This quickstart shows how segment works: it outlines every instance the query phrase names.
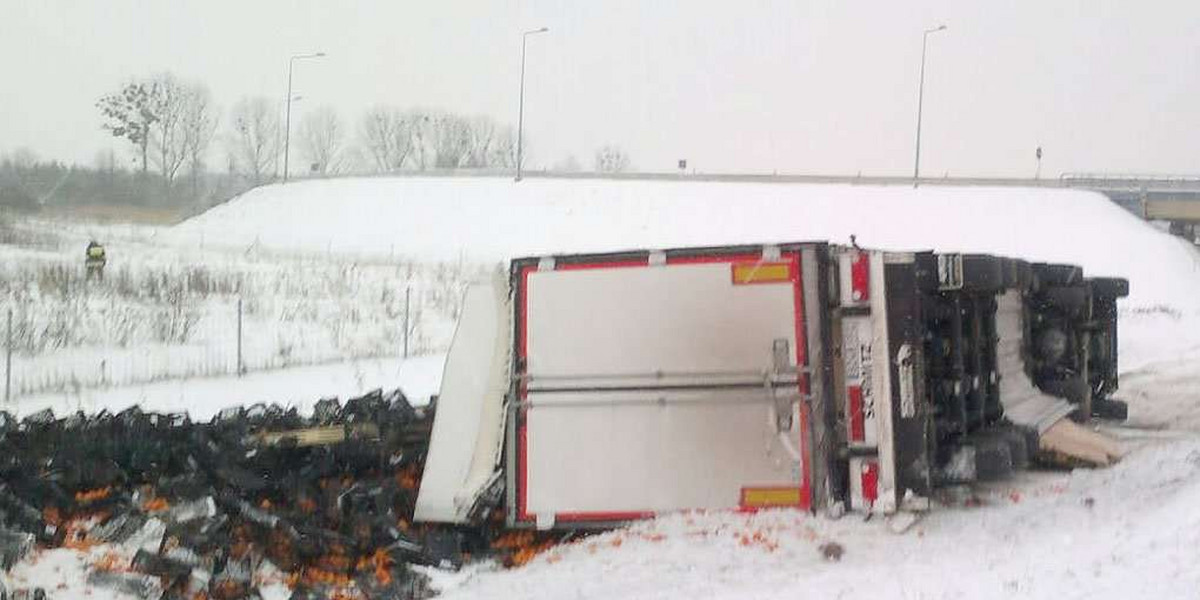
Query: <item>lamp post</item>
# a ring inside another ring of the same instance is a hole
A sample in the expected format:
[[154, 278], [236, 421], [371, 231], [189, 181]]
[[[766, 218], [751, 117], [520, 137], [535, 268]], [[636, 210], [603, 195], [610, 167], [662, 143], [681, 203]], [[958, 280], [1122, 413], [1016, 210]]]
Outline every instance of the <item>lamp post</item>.
[[297, 60], [318, 58], [326, 56], [324, 52], [318, 52], [309, 54], [299, 54], [291, 56], [289, 60], [288, 75], [288, 85], [286, 101], [285, 118], [285, 139], [284, 158], [283, 179], [284, 183], [288, 180], [289, 172], [290, 138], [290, 119], [291, 107], [294, 97], [292, 92], [293, 72], [294, 62]]
[[547, 27], [540, 28], [523, 32], [522, 37], [521, 67], [518, 122], [518, 132], [515, 181], [521, 181], [522, 177], [523, 145], [523, 111], [526, 52], [527, 40], [529, 35], [544, 33], [548, 31]]
[[939, 32], [948, 29], [944, 24], [935, 28], [929, 29], [924, 31], [922, 47], [918, 103], [917, 117], [916, 140], [914, 171], [913, 179], [914, 187], [916, 187], [919, 179], [920, 147], [923, 96], [923, 92], [926, 52], [928, 38], [931, 33]]

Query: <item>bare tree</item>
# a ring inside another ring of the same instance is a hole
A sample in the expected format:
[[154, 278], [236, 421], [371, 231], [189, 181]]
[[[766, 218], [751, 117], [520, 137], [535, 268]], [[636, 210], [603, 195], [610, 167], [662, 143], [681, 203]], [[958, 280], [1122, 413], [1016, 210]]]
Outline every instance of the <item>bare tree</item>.
[[323, 175], [339, 173], [343, 166], [344, 142], [345, 132], [341, 121], [334, 108], [323, 106], [305, 115], [301, 121], [299, 128], [299, 134], [302, 152], [312, 165], [310, 171], [315, 174]]
[[617, 173], [627, 171], [630, 165], [630, 160], [628, 155], [618, 146], [611, 144], [607, 144], [596, 150], [594, 158], [594, 171], [601, 173]]
[[393, 108], [379, 106], [371, 109], [364, 115], [360, 127], [360, 143], [369, 159], [373, 170], [381, 173], [402, 169], [415, 147], [413, 121], [411, 116]]
[[186, 101], [182, 111], [180, 126], [181, 145], [194, 185], [196, 179], [205, 169], [205, 160], [217, 129], [218, 121], [218, 112], [212, 103], [210, 94], [205, 86], [195, 85], [188, 90]]
[[431, 112], [419, 109], [403, 112], [385, 107], [376, 107], [366, 113], [360, 126], [359, 143], [375, 171], [386, 172], [410, 166], [419, 170], [430, 168], [447, 169], [505, 167], [515, 166], [515, 134], [510, 127], [500, 125], [487, 116], [471, 118], [444, 112]]
[[155, 106], [153, 85], [148, 82], [133, 81], [126, 84], [118, 91], [101, 97], [96, 105], [105, 119], [102, 128], [108, 131], [115, 137], [127, 139], [137, 151], [140, 158], [142, 173], [148, 172], [148, 152], [152, 127], [159, 118]]
[[467, 121], [469, 146], [462, 166], [470, 168], [483, 168], [491, 166], [491, 162], [495, 157], [493, 152], [498, 130], [496, 123], [490, 117], [482, 116]]
[[472, 130], [471, 123], [466, 119], [453, 114], [443, 113], [432, 118], [430, 130], [431, 135], [429, 141], [431, 145], [434, 157], [434, 167], [440, 169], [454, 169], [464, 165], [470, 153], [472, 145]]
[[229, 143], [231, 169], [248, 178], [252, 185], [258, 185], [274, 177], [277, 170], [281, 149], [280, 131], [281, 127], [279, 115], [271, 101], [264, 97], [244, 98], [234, 105], [231, 111], [231, 119], [233, 131]]
[[145, 80], [128, 83], [117, 92], [102, 97], [97, 104], [106, 120], [103, 127], [117, 137], [128, 139], [139, 152], [143, 174], [147, 172], [152, 162], [169, 187], [185, 163], [204, 153], [212, 136], [212, 118], [209, 114], [209, 93], [203, 85], [183, 82], [169, 73], [162, 73]]
[[153, 151], [151, 160], [159, 170], [166, 184], [170, 186], [186, 159], [183, 137], [182, 124], [185, 107], [192, 92], [186, 85], [180, 82], [170, 73], [155, 76], [149, 83], [151, 91], [150, 108], [157, 117], [150, 128], [150, 141]]
[[469, 129], [469, 146], [466, 158], [462, 166], [473, 168], [510, 168], [515, 166], [515, 134], [510, 127], [499, 125], [491, 117], [481, 116], [468, 121]]
[[420, 109], [414, 109], [408, 113], [411, 131], [411, 138], [413, 146], [412, 155], [417, 168], [423, 171], [429, 167], [430, 158], [433, 154], [431, 140], [434, 136], [434, 121], [435, 117]]
[[[509, 126], [500, 126], [496, 133], [488, 153], [488, 167], [508, 169], [515, 168], [517, 156], [516, 147], [516, 134], [513, 128]], [[522, 162], [527, 162], [529, 154], [528, 147], [528, 141], [525, 141], [525, 150], [522, 156]]]

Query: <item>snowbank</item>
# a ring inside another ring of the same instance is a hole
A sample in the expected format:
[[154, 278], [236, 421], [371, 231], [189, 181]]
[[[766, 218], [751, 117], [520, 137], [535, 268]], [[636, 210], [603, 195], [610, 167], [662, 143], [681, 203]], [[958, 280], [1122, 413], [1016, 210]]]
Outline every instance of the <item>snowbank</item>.
[[1132, 295], [1121, 304], [1124, 311], [1143, 317], [1124, 323], [1122, 364], [1125, 370], [1200, 349], [1200, 254], [1185, 242], [1161, 232], [1094, 192], [1071, 190], [1003, 188], [874, 186], [634, 180], [534, 179], [518, 183], [502, 178], [403, 178], [317, 180], [259, 188], [174, 228], [170, 235], [178, 242], [220, 244], [298, 252], [403, 255], [423, 260], [502, 261], [516, 256], [661, 247], [824, 240], [846, 243], [853, 234], [864, 247], [985, 252], [1049, 262], [1081, 264], [1088, 274], [1130, 278]]

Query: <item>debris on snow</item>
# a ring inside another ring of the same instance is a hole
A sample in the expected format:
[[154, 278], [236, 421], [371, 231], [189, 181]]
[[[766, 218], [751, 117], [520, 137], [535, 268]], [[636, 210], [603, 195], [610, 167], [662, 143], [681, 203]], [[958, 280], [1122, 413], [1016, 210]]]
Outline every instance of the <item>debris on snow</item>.
[[413, 407], [399, 391], [386, 394], [378, 391], [346, 402], [326, 401], [317, 417], [304, 418], [294, 409], [263, 405], [224, 411], [208, 423], [195, 423], [185, 414], [145, 413], [135, 407], [122, 412], [55, 419], [52, 414], [38, 414], [0, 430], [0, 557], [6, 570], [29, 555], [35, 539], [46, 547], [68, 549], [89, 556], [87, 586], [141, 598], [258, 598], [265, 589], [286, 585], [293, 598], [418, 598], [428, 596], [426, 578], [411, 569], [413, 565], [462, 566], [466, 555], [512, 557], [515, 565], [553, 544], [542, 539], [493, 549], [490, 526], [451, 530], [411, 523], [416, 487], [427, 451], [433, 407]]
[[844, 549], [840, 543], [830, 541], [822, 544], [818, 548], [818, 549], [825, 560], [832, 562], [836, 562], [840, 561], [844, 553]]

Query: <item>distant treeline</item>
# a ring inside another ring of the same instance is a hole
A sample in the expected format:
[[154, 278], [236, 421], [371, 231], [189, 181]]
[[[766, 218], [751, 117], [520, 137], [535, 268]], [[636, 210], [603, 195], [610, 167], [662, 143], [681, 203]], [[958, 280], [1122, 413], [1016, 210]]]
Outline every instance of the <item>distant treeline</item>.
[[[203, 83], [182, 81], [169, 73], [131, 80], [96, 101], [97, 125], [122, 143], [124, 150], [103, 151], [89, 167], [41, 160], [32, 151], [19, 149], [0, 156], [0, 207], [31, 212], [54, 206], [128, 206], [170, 209], [184, 214], [205, 209], [251, 188], [282, 179], [285, 168], [289, 177], [325, 177], [344, 174], [383, 174], [403, 171], [452, 170], [503, 170], [517, 167], [517, 137], [515, 129], [486, 116], [466, 116], [438, 110], [376, 105], [347, 123], [332, 107], [323, 106], [301, 113], [293, 107], [290, 137], [285, 126], [286, 103], [264, 97], [243, 97], [223, 113]], [[592, 167], [599, 172], [623, 171], [630, 167], [629, 157], [619, 147], [609, 144], [596, 150]], [[583, 168], [573, 155], [556, 162], [554, 171], [579, 171]], [[527, 139], [522, 160], [530, 155]]]
[[168, 185], [162, 177], [154, 173], [144, 173], [120, 167], [111, 152], [100, 156], [96, 166], [67, 165], [61, 162], [40, 160], [28, 150], [20, 150], [0, 156], [0, 208], [23, 213], [31, 213], [47, 210], [86, 207], [129, 207], [163, 209], [181, 215], [194, 214], [248, 189], [242, 178], [223, 173], [191, 172]]

